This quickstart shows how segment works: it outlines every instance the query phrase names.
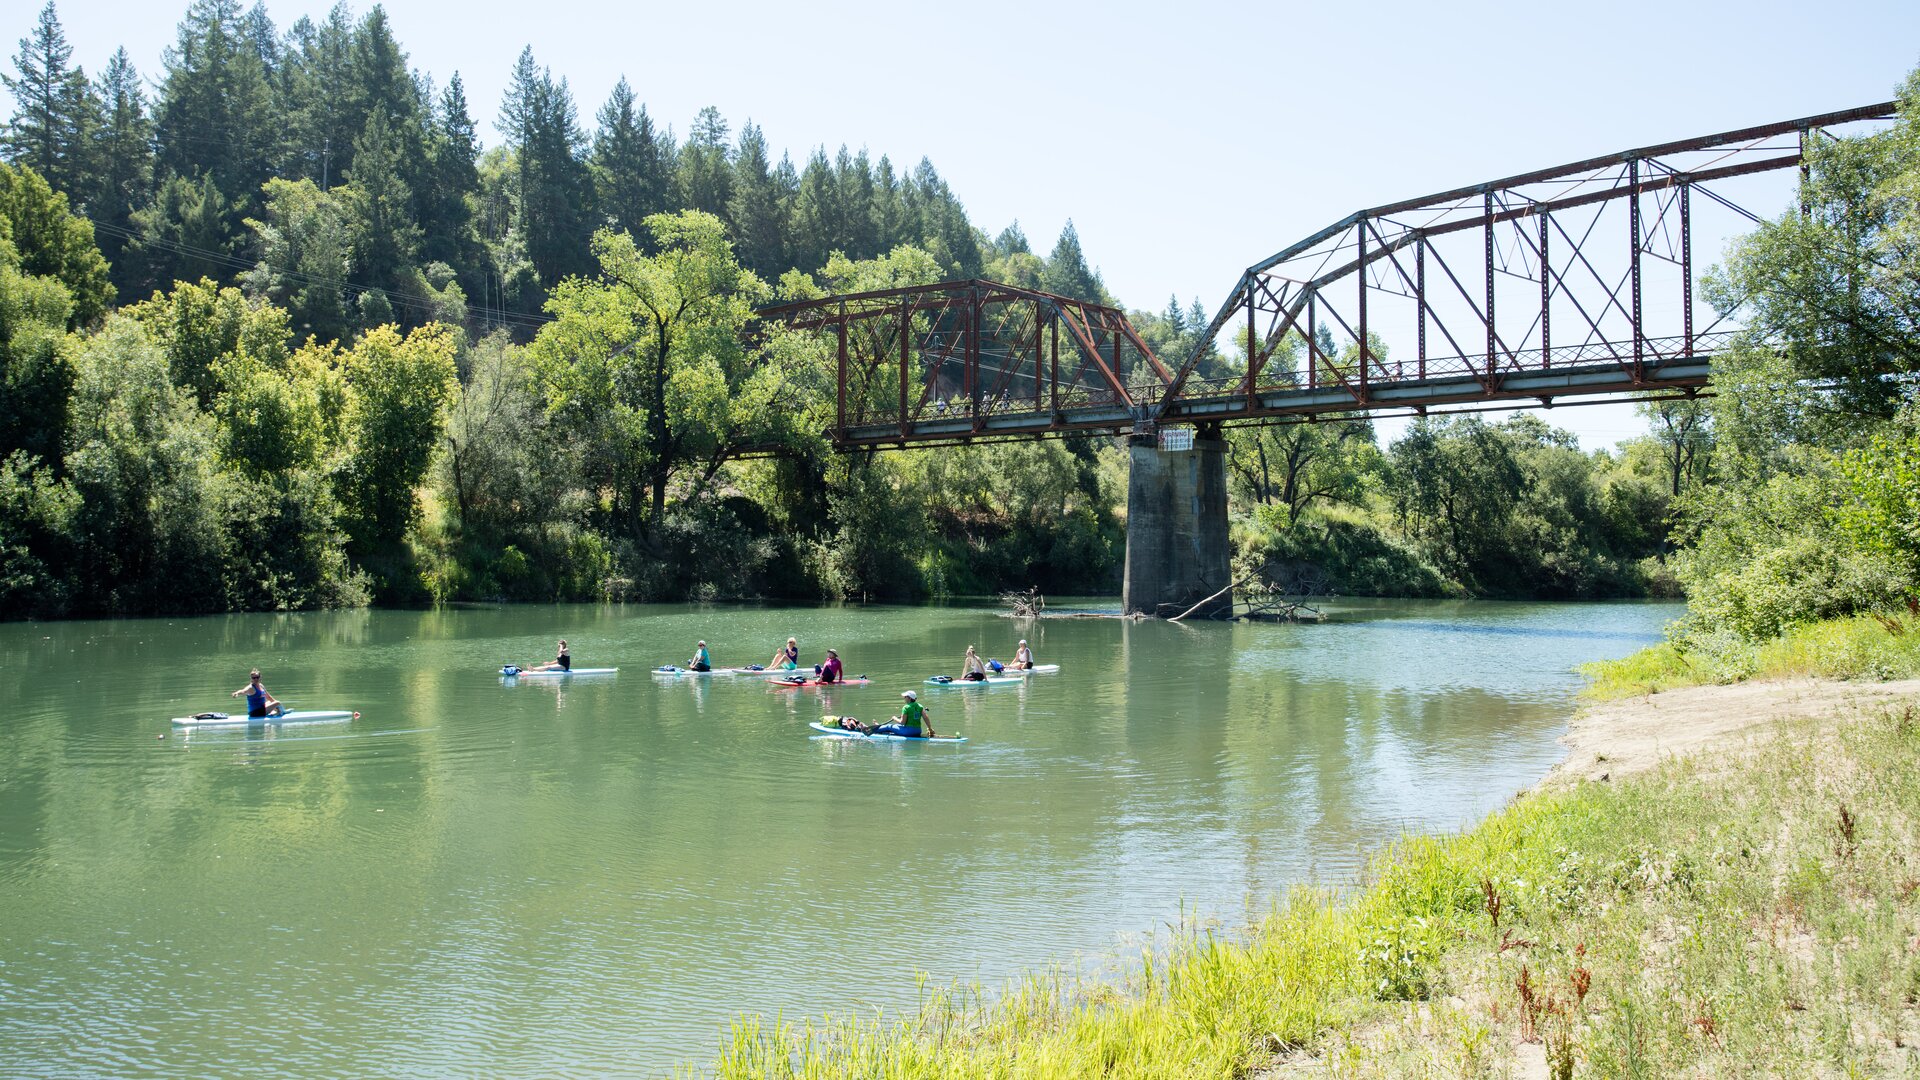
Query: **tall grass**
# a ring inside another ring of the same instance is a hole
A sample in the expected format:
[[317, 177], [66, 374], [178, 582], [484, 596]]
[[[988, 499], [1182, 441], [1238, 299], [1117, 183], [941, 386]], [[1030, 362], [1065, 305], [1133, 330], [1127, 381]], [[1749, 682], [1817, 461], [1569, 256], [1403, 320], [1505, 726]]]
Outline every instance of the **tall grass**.
[[1920, 1039], [1920, 783], [1920, 711], [1875, 714], [1837, 728], [1802, 722], [1792, 737], [1769, 741], [1749, 768], [1728, 771], [1679, 762], [1630, 781], [1523, 798], [1463, 835], [1407, 838], [1379, 856], [1351, 896], [1295, 890], [1246, 931], [1226, 936], [1190, 922], [1144, 949], [1114, 978], [1037, 974], [993, 995], [978, 990], [931, 992], [913, 1016], [839, 1016], [804, 1023], [742, 1019], [710, 1072], [724, 1078], [1220, 1077], [1253, 1075], [1500, 1075], [1530, 1040], [1539, 1042], [1552, 1076], [1885, 1075], [1920, 1068], [1911, 1045]]
[[1667, 641], [1622, 658], [1583, 665], [1579, 670], [1588, 680], [1586, 696], [1601, 701], [1690, 686], [1732, 683], [1740, 680], [1815, 676], [1836, 679], [1896, 679], [1920, 677], [1920, 616], [1859, 615], [1795, 626], [1776, 639], [1757, 645], [1706, 637], [1689, 642]]

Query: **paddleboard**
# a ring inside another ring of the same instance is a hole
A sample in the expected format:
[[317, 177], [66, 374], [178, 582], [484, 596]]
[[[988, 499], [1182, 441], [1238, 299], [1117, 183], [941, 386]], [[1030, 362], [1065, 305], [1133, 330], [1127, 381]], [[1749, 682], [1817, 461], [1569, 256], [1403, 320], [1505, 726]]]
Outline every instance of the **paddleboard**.
[[521, 669], [511, 665], [500, 668], [500, 674], [505, 677], [561, 677], [585, 675], [604, 675], [616, 673], [619, 668], [574, 668], [570, 670], [531, 670]]
[[853, 685], [857, 686], [870, 684], [870, 680], [862, 675], [861, 677], [844, 678], [834, 683], [823, 683], [814, 678], [809, 678], [803, 681], [784, 679], [775, 679], [769, 680], [769, 685], [776, 688], [815, 688], [825, 686]]
[[1029, 669], [1017, 669], [1010, 667], [1005, 668], [1003, 673], [1010, 675], [1045, 674], [1059, 672], [1060, 664], [1039, 664]]
[[176, 717], [170, 722], [177, 726], [206, 727], [237, 727], [313, 723], [333, 723], [349, 721], [358, 718], [360, 713], [349, 710], [290, 710], [277, 716], [251, 717], [244, 714], [233, 715], [218, 713], [210, 713], [192, 717]]
[[938, 676], [924, 680], [928, 685], [957, 688], [1020, 684], [1024, 683], [1024, 677], [1016, 675], [1003, 675], [999, 676], [990, 676], [983, 680], [967, 680]]
[[810, 722], [810, 727], [828, 736], [867, 741], [885, 741], [919, 743], [963, 743], [968, 740], [963, 736], [910, 737], [891, 734], [870, 734], [838, 728], [822, 722]]
[[653, 669], [652, 673], [659, 677], [705, 676], [724, 675], [729, 676], [747, 673], [746, 669], [730, 668], [716, 668], [706, 671], [697, 671], [689, 668], [672, 665], [664, 665]]

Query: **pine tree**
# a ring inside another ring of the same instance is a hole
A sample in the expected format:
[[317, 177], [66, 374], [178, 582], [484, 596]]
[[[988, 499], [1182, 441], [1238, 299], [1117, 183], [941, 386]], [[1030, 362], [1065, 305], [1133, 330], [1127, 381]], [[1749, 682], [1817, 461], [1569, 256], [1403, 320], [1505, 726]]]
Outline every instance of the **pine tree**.
[[478, 200], [480, 189], [478, 166], [479, 144], [459, 73], [454, 73], [435, 110], [429, 145], [429, 179], [424, 191], [416, 191], [423, 240], [420, 256], [426, 263], [441, 262], [452, 268], [468, 296], [477, 296], [484, 290], [489, 261], [475, 230], [472, 199]]
[[411, 213], [412, 193], [400, 173], [400, 148], [382, 110], [371, 113], [365, 130], [354, 146], [354, 159], [346, 201], [352, 215], [352, 263], [354, 283], [391, 291], [399, 286], [403, 273], [412, 267], [420, 235]]
[[114, 267], [114, 279], [123, 300], [132, 298], [126, 287], [131, 281], [130, 269], [121, 269], [121, 254], [133, 225], [132, 214], [146, 204], [150, 195], [153, 167], [151, 126], [140, 78], [123, 47], [114, 54], [98, 82], [96, 92], [104, 110], [92, 153], [95, 167], [87, 200], [89, 214], [97, 223], [97, 236], [103, 254]]
[[902, 200], [901, 185], [889, 158], [883, 154], [878, 162], [874, 183], [874, 214], [877, 243], [881, 252], [888, 252], [902, 243], [908, 243], [917, 238], [907, 235], [907, 216]]
[[14, 61], [15, 75], [0, 74], [0, 80], [13, 95], [18, 107], [6, 131], [5, 146], [9, 161], [33, 168], [55, 189], [79, 201], [85, 198], [91, 163], [88, 143], [92, 135], [97, 111], [84, 70], [68, 67], [72, 53], [52, 0], [47, 0], [29, 37], [21, 39]]
[[194, 0], [179, 28], [177, 42], [164, 53], [166, 74], [156, 112], [157, 163], [164, 172], [183, 177], [211, 176], [227, 205], [249, 207], [270, 172], [277, 136], [267, 75], [252, 44], [244, 37], [237, 0]]
[[1104, 302], [1105, 293], [1097, 274], [1088, 267], [1073, 222], [1069, 218], [1047, 262], [1042, 284], [1046, 291], [1057, 295], [1099, 303]]
[[815, 149], [799, 179], [791, 213], [788, 251], [795, 268], [809, 272], [816, 271], [825, 265], [842, 231], [842, 209], [839, 202], [839, 190], [822, 146]]
[[736, 251], [742, 264], [769, 280], [777, 278], [790, 264], [786, 261], [785, 238], [787, 227], [783, 194], [769, 167], [766, 142], [760, 129], [750, 121], [742, 129], [734, 162], [733, 192], [728, 214], [733, 223]]
[[706, 211], [726, 221], [731, 197], [732, 176], [727, 138], [729, 126], [716, 108], [708, 105], [698, 114], [678, 163], [678, 183], [682, 207]]
[[282, 176], [311, 178], [323, 191], [342, 181], [349, 162], [353, 138], [364, 128], [365, 119], [352, 108], [353, 52], [354, 31], [346, 5], [338, 4], [318, 26], [303, 17], [289, 33], [289, 46], [282, 66], [283, 108], [286, 130], [280, 169]]
[[579, 129], [572, 96], [564, 78], [556, 83], [548, 70], [537, 67], [529, 46], [520, 55], [501, 109], [499, 127], [515, 155], [517, 174], [516, 228], [541, 284], [550, 285], [571, 274], [586, 272], [590, 268], [591, 174], [583, 154], [585, 139]]
[[644, 106], [639, 106], [627, 80], [622, 76], [596, 117], [599, 124], [592, 151], [592, 171], [599, 207], [613, 226], [638, 238], [647, 235], [641, 224], [648, 215], [661, 209], [657, 155]]
[[879, 238], [875, 196], [875, 186], [869, 159], [864, 149], [857, 155], [850, 156], [843, 145], [836, 159], [836, 181], [840, 189], [843, 212], [843, 248], [850, 257], [857, 259], [870, 259], [884, 253]]

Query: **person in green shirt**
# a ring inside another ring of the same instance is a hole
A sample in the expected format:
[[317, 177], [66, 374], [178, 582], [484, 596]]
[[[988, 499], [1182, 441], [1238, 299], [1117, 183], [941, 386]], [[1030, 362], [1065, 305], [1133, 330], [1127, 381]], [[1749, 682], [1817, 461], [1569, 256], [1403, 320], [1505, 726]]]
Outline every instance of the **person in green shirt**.
[[917, 692], [909, 690], [902, 693], [904, 702], [901, 713], [893, 717], [891, 722], [874, 728], [869, 734], [886, 734], [917, 738], [936, 738], [936, 733], [927, 717], [927, 710], [917, 702]]

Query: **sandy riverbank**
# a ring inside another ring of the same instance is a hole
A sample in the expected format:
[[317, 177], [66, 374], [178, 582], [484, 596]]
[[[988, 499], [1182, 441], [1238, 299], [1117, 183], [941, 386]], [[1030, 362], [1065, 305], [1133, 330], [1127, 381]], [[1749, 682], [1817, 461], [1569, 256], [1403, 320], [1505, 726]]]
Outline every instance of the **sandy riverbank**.
[[1796, 718], [1830, 718], [1903, 700], [1920, 706], [1920, 680], [1870, 683], [1807, 679], [1791, 679], [1684, 688], [1588, 705], [1570, 721], [1569, 731], [1561, 740], [1568, 748], [1567, 756], [1536, 786], [1536, 790], [1562, 788], [1583, 781], [1607, 781], [1642, 772], [1668, 758], [1731, 751], [1772, 735], [1779, 721]]

